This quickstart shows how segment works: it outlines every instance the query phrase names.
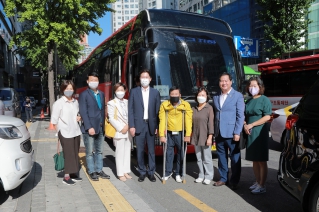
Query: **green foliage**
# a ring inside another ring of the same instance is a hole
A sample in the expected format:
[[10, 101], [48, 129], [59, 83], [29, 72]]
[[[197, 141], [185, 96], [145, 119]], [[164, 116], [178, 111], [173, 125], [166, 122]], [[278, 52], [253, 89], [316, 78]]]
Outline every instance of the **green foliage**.
[[304, 38], [305, 38], [308, 32], [308, 26], [311, 22], [311, 20], [307, 19], [309, 12], [309, 8], [312, 0], [255, 0], [260, 5], [262, 9], [258, 11], [258, 18], [267, 24], [264, 25], [265, 34], [264, 39], [273, 41], [273, 46], [266, 51], [271, 52], [274, 57], [280, 57], [284, 53], [289, 52], [296, 51], [302, 47], [306, 43], [306, 39], [302, 40]]
[[5, 12], [9, 17], [17, 15], [20, 22], [24, 23], [25, 29], [24, 31], [16, 34], [11, 41], [11, 45], [15, 45], [19, 48], [19, 52], [23, 54], [29, 60], [33, 66], [41, 70], [47, 69], [48, 61], [48, 54], [54, 47], [56, 43], [59, 56], [67, 70], [73, 68], [79, 55], [81, 48], [78, 42], [81, 38], [81, 36], [90, 32], [94, 32], [101, 34], [102, 30], [96, 20], [104, 15], [107, 11], [114, 11], [108, 5], [116, 0], [6, 0]]

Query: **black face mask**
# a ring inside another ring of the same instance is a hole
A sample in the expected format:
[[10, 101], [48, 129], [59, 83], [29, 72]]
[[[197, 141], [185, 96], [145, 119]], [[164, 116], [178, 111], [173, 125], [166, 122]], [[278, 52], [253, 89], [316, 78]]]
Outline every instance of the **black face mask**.
[[171, 104], [178, 103], [180, 98], [179, 96], [175, 97], [170, 96], [170, 100]]

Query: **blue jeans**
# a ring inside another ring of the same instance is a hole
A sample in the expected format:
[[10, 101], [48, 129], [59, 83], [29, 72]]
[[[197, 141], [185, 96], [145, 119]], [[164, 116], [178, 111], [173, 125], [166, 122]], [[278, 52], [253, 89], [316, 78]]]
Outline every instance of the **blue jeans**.
[[31, 121], [32, 123], [33, 121], [33, 119], [32, 110], [26, 110], [28, 109], [25, 110], [27, 122]]
[[[177, 149], [177, 153], [176, 170], [175, 174], [178, 175], [182, 176], [183, 174], [183, 152], [184, 152], [182, 148], [182, 132], [178, 132], [180, 133], [177, 135], [172, 135], [172, 133], [168, 131], [167, 136], [167, 144], [166, 161], [166, 165], [165, 176], [169, 176], [172, 172], [173, 170], [174, 150], [175, 145]], [[187, 145], [186, 142], [185, 145]]]
[[86, 149], [86, 160], [88, 172], [88, 174], [90, 174], [94, 172], [100, 173], [102, 171], [103, 165], [103, 149], [104, 139], [103, 130], [101, 127], [99, 134], [94, 135], [92, 136], [87, 133], [83, 133], [83, 138]]
[[234, 185], [234, 184], [237, 185], [240, 179], [241, 171], [241, 155], [240, 151], [238, 147], [239, 142], [237, 142], [233, 141], [233, 138], [224, 138], [220, 136], [220, 133], [216, 138], [216, 144], [218, 156], [218, 167], [220, 175], [220, 181], [224, 182], [228, 182], [228, 152], [229, 150], [229, 155], [231, 162], [231, 170], [232, 174], [230, 179], [230, 183]]

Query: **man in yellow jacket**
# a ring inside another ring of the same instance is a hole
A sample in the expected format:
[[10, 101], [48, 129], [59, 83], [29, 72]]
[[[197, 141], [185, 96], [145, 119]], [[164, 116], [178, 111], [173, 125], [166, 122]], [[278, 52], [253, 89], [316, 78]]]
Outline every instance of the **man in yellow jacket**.
[[[160, 141], [163, 143], [167, 143], [166, 163], [165, 178], [166, 181], [172, 174], [174, 155], [174, 146], [178, 147], [177, 148], [177, 153], [176, 176], [176, 182], [182, 182], [183, 168], [183, 153], [182, 144], [183, 140], [182, 135], [182, 114], [185, 110], [184, 128], [185, 126], [184, 142], [190, 143], [190, 137], [192, 129], [192, 116], [193, 112], [189, 103], [181, 99], [180, 89], [174, 86], [169, 90], [170, 100], [165, 101], [161, 104], [159, 114], [160, 123], [159, 124], [159, 131]], [[168, 112], [168, 116], [167, 129], [166, 128], [166, 111]]]

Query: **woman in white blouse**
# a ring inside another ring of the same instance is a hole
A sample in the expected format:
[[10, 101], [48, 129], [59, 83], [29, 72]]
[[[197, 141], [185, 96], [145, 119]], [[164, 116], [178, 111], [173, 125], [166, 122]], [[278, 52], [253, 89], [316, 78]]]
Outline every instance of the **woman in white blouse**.
[[64, 95], [54, 103], [51, 118], [51, 122], [55, 128], [58, 132], [58, 136], [62, 146], [64, 154], [65, 163], [64, 172], [65, 174], [62, 182], [67, 185], [73, 185], [77, 182], [82, 181], [82, 180], [78, 175], [80, 167], [78, 154], [80, 146], [80, 139], [81, 131], [78, 122], [82, 118], [78, 116], [79, 110], [79, 105], [77, 100], [72, 97], [75, 92], [75, 87], [74, 83], [70, 80], [65, 80], [60, 87], [60, 92]]
[[113, 139], [113, 141], [116, 147], [115, 156], [116, 165], [118, 180], [125, 181], [132, 178], [129, 174], [131, 171], [130, 167], [131, 149], [131, 137], [128, 131], [128, 100], [123, 98], [127, 89], [125, 84], [119, 82], [114, 85], [114, 92], [115, 96], [114, 99], [109, 101], [107, 105], [108, 117], [111, 124], [116, 130], [116, 133]]

